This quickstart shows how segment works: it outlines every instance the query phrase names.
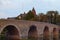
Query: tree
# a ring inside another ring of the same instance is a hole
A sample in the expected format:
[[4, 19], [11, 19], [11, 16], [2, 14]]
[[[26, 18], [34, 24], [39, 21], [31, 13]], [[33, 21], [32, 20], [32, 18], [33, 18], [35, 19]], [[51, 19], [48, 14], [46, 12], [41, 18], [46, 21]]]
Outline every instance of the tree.
[[29, 20], [33, 18], [34, 18], [34, 14], [30, 11], [29, 11], [24, 18], [25, 20]]
[[58, 25], [59, 22], [60, 24], [60, 15], [57, 15], [56, 21]]
[[48, 11], [46, 15], [48, 16], [48, 19], [51, 24], [52, 22], [53, 14], [52, 16], [53, 11]]
[[48, 10], [47, 15], [49, 18], [47, 18], [51, 21], [49, 22], [52, 23], [56, 24], [56, 20], [58, 13], [58, 11], [49, 11]]
[[54, 16], [54, 24], [58, 23], [56, 22], [58, 13], [58, 11], [55, 11]]
[[43, 22], [44, 18], [44, 14], [42, 13], [41, 13], [37, 16], [39, 16], [39, 21], [42, 22]]

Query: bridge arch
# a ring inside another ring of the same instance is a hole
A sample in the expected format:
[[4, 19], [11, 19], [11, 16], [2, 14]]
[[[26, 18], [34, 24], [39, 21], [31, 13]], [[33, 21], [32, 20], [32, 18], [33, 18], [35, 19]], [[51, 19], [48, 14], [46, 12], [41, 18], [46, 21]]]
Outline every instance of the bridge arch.
[[60, 27], [59, 29], [59, 40], [60, 38]]
[[45, 26], [43, 32], [43, 40], [49, 40], [49, 27], [47, 26]]
[[37, 28], [35, 25], [31, 25], [28, 32], [28, 39], [35, 40], [37, 40], [38, 35]]
[[3, 34], [4, 35], [6, 40], [20, 40], [20, 36], [19, 31], [17, 27], [13, 25], [9, 25], [5, 26], [1, 32], [1, 34]]
[[53, 28], [53, 40], [57, 40], [57, 35], [58, 37], [57, 32], [58, 34], [57, 29], [57, 28]]

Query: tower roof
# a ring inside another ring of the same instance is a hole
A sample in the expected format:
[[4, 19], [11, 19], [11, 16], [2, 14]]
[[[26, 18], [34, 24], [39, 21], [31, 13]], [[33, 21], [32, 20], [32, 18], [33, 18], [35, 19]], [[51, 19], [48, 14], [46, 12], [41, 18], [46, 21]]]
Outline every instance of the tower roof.
[[35, 11], [34, 7], [33, 7], [32, 11], [34, 15], [36, 15], [36, 11]]

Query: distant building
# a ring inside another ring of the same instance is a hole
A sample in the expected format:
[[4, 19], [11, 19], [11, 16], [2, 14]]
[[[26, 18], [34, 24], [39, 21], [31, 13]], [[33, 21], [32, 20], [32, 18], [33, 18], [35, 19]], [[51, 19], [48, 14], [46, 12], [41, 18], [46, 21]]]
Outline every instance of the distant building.
[[[28, 14], [24, 12], [24, 13], [19, 15], [16, 17], [10, 17], [6, 19], [22, 19], [20, 20], [24, 19], [24, 17]], [[36, 16], [36, 12], [34, 8], [30, 11], [35, 15], [33, 16]]]
[[[19, 19], [24, 19], [24, 17], [28, 14], [24, 12], [24, 13], [17, 16]], [[36, 16], [36, 12], [34, 8], [30, 11], [35, 15], [33, 16]]]
[[26, 15], [25, 11], [24, 14], [21, 14], [17, 16], [19, 19], [23, 19]]
[[9, 17], [6, 19], [16, 19], [16, 17]]
[[34, 8], [33, 7], [32, 12], [36, 17], [36, 12]]

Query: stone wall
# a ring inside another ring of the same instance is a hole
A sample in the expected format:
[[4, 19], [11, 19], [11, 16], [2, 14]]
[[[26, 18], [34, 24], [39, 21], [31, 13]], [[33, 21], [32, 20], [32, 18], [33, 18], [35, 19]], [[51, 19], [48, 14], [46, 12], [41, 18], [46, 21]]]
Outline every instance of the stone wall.
[[[36, 36], [41, 37], [43, 37], [45, 25], [46, 27], [47, 25], [49, 32], [50, 37], [52, 34], [53, 36], [53, 29], [56, 28], [56, 34], [58, 35], [59, 30], [59, 26], [57, 25], [52, 24], [48, 23], [40, 22], [31, 21], [21, 20], [0, 20], [0, 35], [1, 33], [5, 27], [9, 26], [7, 25], [12, 25], [17, 28], [17, 29], [19, 32], [19, 33], [20, 38], [25, 38], [23, 37], [28, 38], [28, 33], [30, 29], [30, 28], [33, 24], [36, 28], [37, 32], [38, 35]], [[47, 31], [47, 33], [48, 33], [48, 32]]]

